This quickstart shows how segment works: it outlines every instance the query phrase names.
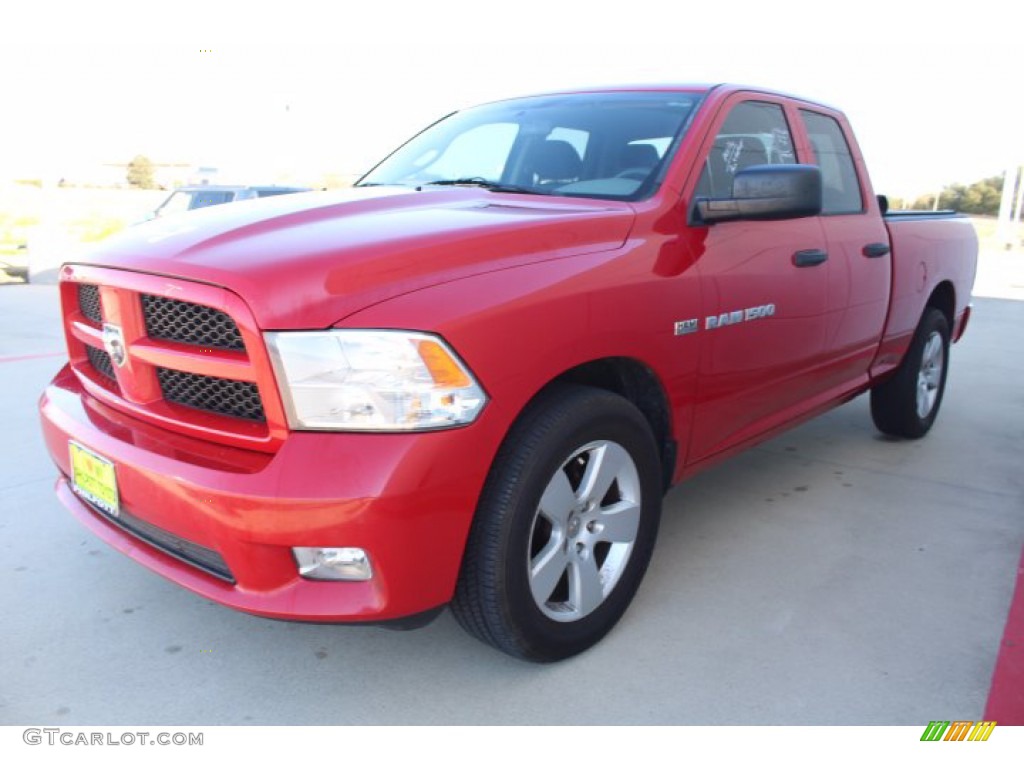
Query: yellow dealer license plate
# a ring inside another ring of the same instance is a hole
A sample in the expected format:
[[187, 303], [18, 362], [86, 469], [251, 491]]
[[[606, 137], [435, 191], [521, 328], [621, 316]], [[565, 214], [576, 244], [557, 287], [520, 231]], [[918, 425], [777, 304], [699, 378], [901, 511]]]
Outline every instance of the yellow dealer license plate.
[[98, 508], [116, 518], [119, 513], [119, 499], [114, 464], [110, 461], [74, 442], [69, 442], [72, 476], [72, 486], [74, 491]]

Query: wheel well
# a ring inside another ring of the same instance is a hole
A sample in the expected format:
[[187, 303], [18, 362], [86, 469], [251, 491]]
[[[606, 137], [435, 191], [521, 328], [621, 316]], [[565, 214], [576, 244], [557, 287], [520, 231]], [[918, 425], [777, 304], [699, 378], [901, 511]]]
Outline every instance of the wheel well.
[[935, 288], [929, 298], [926, 306], [938, 308], [945, 316], [952, 333], [955, 317], [955, 293], [952, 284], [948, 281], [944, 281]]
[[637, 407], [649, 423], [658, 446], [662, 465], [663, 486], [666, 490], [670, 487], [677, 457], [677, 445], [672, 435], [671, 415], [667, 396], [657, 377], [648, 367], [637, 361], [627, 358], [605, 358], [587, 363], [566, 371], [549, 384], [570, 383], [594, 387], [615, 393], [627, 399]]

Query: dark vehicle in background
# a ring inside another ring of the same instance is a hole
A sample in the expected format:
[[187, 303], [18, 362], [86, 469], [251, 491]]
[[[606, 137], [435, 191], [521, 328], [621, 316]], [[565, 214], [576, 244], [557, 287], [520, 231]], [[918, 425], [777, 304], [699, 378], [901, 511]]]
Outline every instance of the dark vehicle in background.
[[238, 186], [216, 185], [195, 185], [181, 187], [172, 192], [152, 213], [147, 219], [157, 218], [170, 214], [238, 201], [302, 192], [311, 191], [310, 187], [280, 186]]

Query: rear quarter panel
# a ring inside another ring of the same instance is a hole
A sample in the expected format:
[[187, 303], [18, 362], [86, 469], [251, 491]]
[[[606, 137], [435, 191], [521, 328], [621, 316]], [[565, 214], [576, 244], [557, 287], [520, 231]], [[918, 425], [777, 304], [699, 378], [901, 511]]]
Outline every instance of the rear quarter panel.
[[954, 327], [970, 302], [976, 269], [978, 248], [976, 233], [969, 219], [961, 216], [903, 217], [898, 215], [885, 218], [891, 239], [893, 272], [891, 304], [881, 346], [872, 370], [872, 376], [882, 375], [899, 365], [909, 345], [914, 331], [930, 298], [944, 282], [952, 285], [954, 300]]

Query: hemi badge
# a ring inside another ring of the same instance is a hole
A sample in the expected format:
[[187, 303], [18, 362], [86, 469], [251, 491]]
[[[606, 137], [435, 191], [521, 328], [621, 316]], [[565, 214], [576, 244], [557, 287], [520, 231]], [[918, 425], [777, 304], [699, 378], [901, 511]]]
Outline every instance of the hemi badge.
[[697, 318], [681, 321], [677, 321], [674, 325], [674, 334], [678, 336], [690, 334], [697, 332], [699, 329], [699, 322]]

